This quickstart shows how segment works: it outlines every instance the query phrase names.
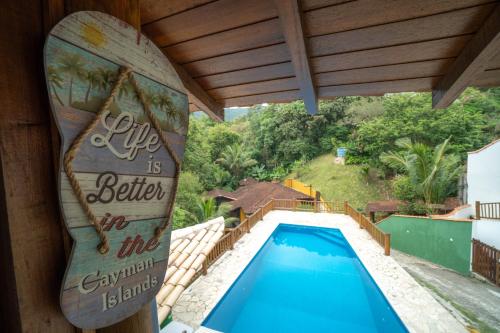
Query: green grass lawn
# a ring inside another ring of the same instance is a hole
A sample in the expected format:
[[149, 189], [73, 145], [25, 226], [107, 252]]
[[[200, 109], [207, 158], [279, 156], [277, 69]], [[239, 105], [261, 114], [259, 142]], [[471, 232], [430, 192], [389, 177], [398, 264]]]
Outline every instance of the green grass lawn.
[[361, 167], [356, 165], [338, 165], [334, 164], [334, 157], [331, 153], [319, 157], [311, 161], [304, 167], [289, 175], [288, 177], [297, 179], [307, 184], [311, 184], [315, 190], [320, 191], [325, 200], [342, 201], [346, 200], [355, 208], [365, 209], [367, 202], [377, 200], [383, 200], [390, 199], [390, 192], [388, 182], [383, 180], [375, 180], [369, 181], [362, 171]]

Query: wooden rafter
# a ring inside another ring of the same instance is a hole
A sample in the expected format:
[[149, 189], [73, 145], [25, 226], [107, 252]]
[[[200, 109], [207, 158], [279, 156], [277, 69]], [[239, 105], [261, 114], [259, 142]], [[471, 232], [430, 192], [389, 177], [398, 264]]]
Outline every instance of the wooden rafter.
[[210, 117], [214, 120], [219, 122], [224, 120], [224, 108], [218, 103], [201, 87], [199, 83], [195, 81], [183, 67], [175, 63], [164, 51], [164, 53], [173, 65], [183, 84], [186, 89], [188, 96], [189, 102], [196, 105]]
[[301, 15], [301, 11], [299, 5], [298, 0], [275, 0], [275, 4], [277, 8], [284, 36], [290, 52], [296, 78], [297, 78], [302, 98], [303, 98], [308, 113], [313, 114], [317, 113], [318, 105], [316, 92], [309, 63], [308, 55], [305, 43]]
[[443, 108], [449, 106], [460, 94], [467, 86], [471, 84], [486, 67], [488, 65], [488, 61], [500, 51], [500, 5], [497, 5], [481, 27], [474, 36], [468, 43], [451, 66], [447, 74], [441, 79], [433, 90], [432, 95], [433, 108]]

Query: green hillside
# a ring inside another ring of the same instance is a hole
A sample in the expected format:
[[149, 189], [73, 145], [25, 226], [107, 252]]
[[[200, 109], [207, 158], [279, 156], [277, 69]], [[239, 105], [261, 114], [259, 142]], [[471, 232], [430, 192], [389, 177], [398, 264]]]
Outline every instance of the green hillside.
[[338, 165], [334, 164], [334, 156], [331, 154], [325, 154], [307, 163], [307, 165], [288, 176], [297, 179], [307, 184], [311, 184], [315, 190], [320, 191], [325, 200], [343, 201], [346, 200], [350, 202], [353, 207], [364, 209], [368, 201], [376, 200], [385, 200], [390, 198], [390, 192], [388, 182], [377, 179], [372, 180], [368, 178], [377, 178], [366, 176], [361, 166], [355, 165]]

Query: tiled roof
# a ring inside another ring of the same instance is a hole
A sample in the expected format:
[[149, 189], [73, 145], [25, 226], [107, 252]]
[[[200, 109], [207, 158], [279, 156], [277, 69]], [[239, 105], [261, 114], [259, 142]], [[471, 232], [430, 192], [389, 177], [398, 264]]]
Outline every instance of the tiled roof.
[[247, 215], [252, 213], [272, 199], [311, 199], [311, 197], [307, 195], [287, 187], [279, 183], [269, 182], [258, 182], [251, 178], [249, 178], [239, 183], [244, 185], [232, 192], [229, 192], [221, 190], [214, 190], [209, 192], [208, 195], [212, 197], [218, 197], [233, 198], [233, 201], [229, 202], [233, 208], [242, 208]]
[[194, 275], [201, 269], [203, 262], [208, 254], [222, 236], [224, 232], [224, 220], [222, 216], [213, 220], [200, 224], [194, 226], [176, 230], [172, 232], [169, 258], [168, 267], [163, 285], [156, 297], [158, 308], [158, 319], [160, 323], [167, 317], [172, 307], [182, 293], [189, 284]]

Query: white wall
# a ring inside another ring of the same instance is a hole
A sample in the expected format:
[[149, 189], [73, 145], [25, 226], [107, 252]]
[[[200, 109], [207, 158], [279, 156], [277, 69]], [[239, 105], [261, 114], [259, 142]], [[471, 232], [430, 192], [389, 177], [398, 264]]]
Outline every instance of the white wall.
[[475, 201], [490, 202], [500, 202], [500, 140], [497, 141], [475, 152], [470, 152], [468, 155], [467, 166], [467, 173], [468, 197], [467, 202], [473, 206], [474, 206]]
[[[467, 175], [468, 195], [467, 202], [474, 208], [475, 201], [488, 202], [500, 202], [500, 140], [498, 140], [477, 151], [468, 154], [467, 169]], [[497, 248], [500, 249], [500, 220], [490, 220], [482, 219], [479, 221], [474, 221], [472, 229], [472, 237]]]
[[482, 220], [473, 221], [472, 230], [472, 238], [480, 240], [480, 241], [496, 248], [500, 249], [500, 220], [494, 220], [480, 219]]

